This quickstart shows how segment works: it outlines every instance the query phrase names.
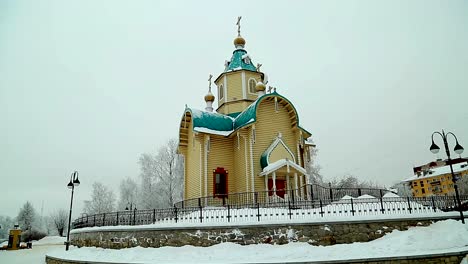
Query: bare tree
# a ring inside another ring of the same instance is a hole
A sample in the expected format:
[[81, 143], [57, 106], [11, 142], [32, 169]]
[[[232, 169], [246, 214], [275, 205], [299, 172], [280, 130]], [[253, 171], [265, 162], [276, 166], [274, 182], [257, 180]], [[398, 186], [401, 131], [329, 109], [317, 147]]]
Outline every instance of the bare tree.
[[183, 185], [183, 157], [177, 153], [178, 143], [175, 139], [170, 139], [165, 145], [160, 148], [156, 157], [156, 174], [158, 178], [158, 188], [161, 192], [162, 196], [162, 202], [163, 206], [167, 206], [171, 207], [177, 201], [182, 199]]
[[468, 195], [468, 175], [463, 175], [465, 176], [461, 176], [461, 177], [457, 182], [456, 181], [460, 196], [461, 195]]
[[53, 223], [53, 224], [59, 235], [59, 236], [63, 236], [64, 231], [67, 224], [68, 213], [67, 212], [65, 209], [60, 209], [56, 211], [50, 216], [50, 218]]
[[115, 196], [111, 189], [110, 189], [101, 183], [97, 182], [93, 182], [93, 190], [91, 200], [85, 200], [84, 212], [88, 214], [97, 214], [110, 212], [114, 211]]
[[118, 206], [117, 210], [122, 210], [130, 206], [133, 208], [135, 208], [137, 204], [138, 190], [138, 186], [136, 182], [132, 179], [131, 178], [127, 178], [120, 181], [120, 197]]

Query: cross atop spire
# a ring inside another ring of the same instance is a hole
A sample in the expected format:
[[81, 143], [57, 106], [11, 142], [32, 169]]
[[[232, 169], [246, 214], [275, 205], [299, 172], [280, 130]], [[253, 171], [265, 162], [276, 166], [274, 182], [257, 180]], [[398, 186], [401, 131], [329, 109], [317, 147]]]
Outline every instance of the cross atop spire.
[[239, 16], [237, 20], [236, 26], [237, 24], [238, 28], [238, 37], [242, 36], [240, 34], [240, 30], [241, 24], [240, 26], [240, 21], [242, 17], [243, 16]]
[[213, 76], [212, 74], [209, 74], [209, 80], [208, 78], [209, 84], [209, 91], [211, 94], [211, 80]]

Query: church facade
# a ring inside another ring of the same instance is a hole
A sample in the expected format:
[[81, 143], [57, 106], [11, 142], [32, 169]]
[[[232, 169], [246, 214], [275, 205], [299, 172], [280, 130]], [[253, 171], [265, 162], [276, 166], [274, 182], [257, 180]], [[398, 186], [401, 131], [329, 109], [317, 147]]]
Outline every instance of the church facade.
[[[245, 39], [240, 36], [240, 24], [238, 34], [234, 41], [235, 49], [230, 60], [226, 61], [224, 71], [214, 80], [217, 90], [217, 98], [211, 91], [211, 74], [209, 91], [205, 97], [206, 109], [202, 110], [186, 107], [180, 122], [178, 152], [185, 157], [184, 199], [203, 197], [214, 197], [223, 198], [229, 193], [268, 191], [268, 195], [285, 198], [284, 189], [298, 189], [307, 183], [307, 174], [305, 166], [310, 158], [310, 148], [315, 147], [306, 141], [312, 134], [300, 126], [299, 115], [291, 101], [271, 88], [267, 91], [265, 74], [260, 71], [261, 64], [254, 65], [245, 49]], [[218, 107], [214, 112], [213, 104], [216, 99]]]

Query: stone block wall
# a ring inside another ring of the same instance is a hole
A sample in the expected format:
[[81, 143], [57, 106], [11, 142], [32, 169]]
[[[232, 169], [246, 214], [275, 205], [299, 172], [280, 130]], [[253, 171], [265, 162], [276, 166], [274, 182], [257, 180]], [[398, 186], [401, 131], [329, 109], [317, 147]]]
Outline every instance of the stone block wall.
[[243, 245], [266, 243], [279, 245], [297, 241], [306, 242], [312, 245], [325, 245], [344, 244], [358, 242], [367, 242], [379, 238], [395, 229], [400, 231], [405, 230], [412, 226], [428, 226], [435, 220], [387, 220], [383, 221], [320, 223], [284, 224], [219, 227], [200, 226], [199, 228], [183, 228], [179, 227], [170, 229], [164, 228], [159, 228], [140, 230], [125, 229], [109, 231], [98, 230], [82, 232], [76, 231], [71, 234], [71, 241], [73, 245], [78, 246], [110, 248], [115, 249], [134, 247], [138, 246], [145, 247], [153, 247], [172, 246], [176, 247], [188, 245], [207, 247], [223, 242], [231, 242]]

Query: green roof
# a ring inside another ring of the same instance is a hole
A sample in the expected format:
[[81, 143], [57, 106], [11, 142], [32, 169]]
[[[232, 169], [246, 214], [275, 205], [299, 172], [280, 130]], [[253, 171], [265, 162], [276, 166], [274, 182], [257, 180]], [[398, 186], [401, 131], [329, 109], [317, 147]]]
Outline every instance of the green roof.
[[[190, 108], [186, 108], [186, 112], [188, 111], [192, 113], [194, 127], [207, 129], [212, 130], [211, 132], [219, 131], [222, 132], [233, 132], [243, 127], [256, 122], [257, 107], [262, 100], [267, 97], [276, 96], [281, 98], [286, 101], [295, 109], [293, 104], [288, 100], [284, 97], [275, 92], [264, 95], [260, 97], [249, 106], [245, 110], [240, 113], [234, 113], [238, 115], [234, 118], [229, 115], [226, 115], [214, 112], [208, 112]], [[298, 122], [299, 124], [299, 118], [300, 117], [296, 116]], [[301, 127], [300, 128], [309, 133], [309, 132]], [[226, 135], [231, 133], [222, 133]], [[295, 111], [296, 115], [298, 113]]]
[[246, 51], [242, 49], [236, 49], [233, 53], [232, 57], [229, 63], [225, 69], [224, 72], [238, 70], [245, 69], [243, 70], [257, 71], [256, 67], [253, 64], [251, 60], [249, 60], [249, 63], [245, 63], [245, 60], [243, 59], [244, 55], [248, 56]]

